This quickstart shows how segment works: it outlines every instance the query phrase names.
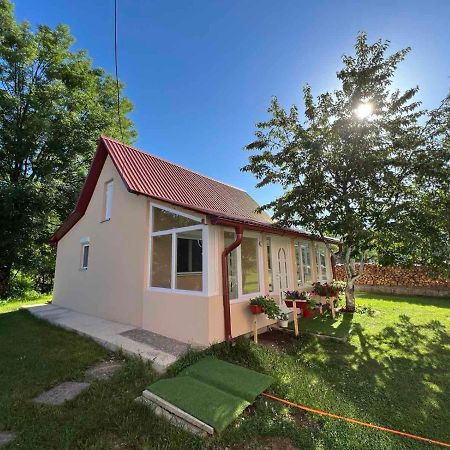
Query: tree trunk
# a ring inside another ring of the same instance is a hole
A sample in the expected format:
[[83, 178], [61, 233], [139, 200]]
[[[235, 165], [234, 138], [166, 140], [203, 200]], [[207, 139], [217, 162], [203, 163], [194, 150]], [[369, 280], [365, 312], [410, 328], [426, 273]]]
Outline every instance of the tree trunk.
[[7, 297], [9, 292], [9, 288], [11, 276], [12, 265], [11, 264], [7, 264], [5, 265], [0, 267], [0, 298], [3, 299]]
[[355, 290], [354, 283], [351, 279], [347, 279], [347, 284], [345, 289], [346, 305], [346, 311], [350, 312], [354, 312], [355, 310], [356, 305], [355, 296]]
[[346, 285], [345, 289], [346, 303], [346, 312], [354, 312], [356, 307], [355, 292], [355, 283], [358, 278], [360, 278], [363, 273], [364, 267], [364, 252], [361, 256], [361, 260], [359, 265], [358, 272], [356, 272], [354, 262], [351, 258], [352, 246], [344, 247], [344, 266], [346, 277]]

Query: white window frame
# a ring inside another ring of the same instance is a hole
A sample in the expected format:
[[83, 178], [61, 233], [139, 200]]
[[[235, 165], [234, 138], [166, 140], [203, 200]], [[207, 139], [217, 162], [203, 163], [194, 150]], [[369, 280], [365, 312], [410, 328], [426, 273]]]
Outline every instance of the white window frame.
[[[243, 291], [242, 281], [243, 281], [242, 275], [241, 252], [241, 244], [235, 250], [237, 253], [237, 275], [238, 297], [235, 299], [230, 299], [230, 304], [233, 304], [247, 302], [252, 298], [257, 296], [264, 295], [263, 292], [265, 289], [263, 285], [264, 276], [263, 253], [266, 249], [262, 245], [262, 237], [260, 233], [248, 231], [244, 231], [244, 237], [257, 238], [258, 260], [259, 292], [244, 294]], [[224, 228], [223, 232], [232, 232], [234, 235], [236, 230], [228, 228]]]
[[[294, 244], [298, 246], [298, 259], [296, 254], [295, 257], [297, 266], [300, 267], [300, 272], [301, 282], [299, 285], [297, 279], [296, 282], [298, 287], [306, 287], [312, 285], [313, 281], [312, 272], [312, 266], [313, 262], [311, 253], [312, 251], [312, 247], [311, 243], [305, 240], [296, 240]], [[305, 280], [305, 272], [303, 260], [303, 247], [307, 247], [309, 258], [310, 265], [311, 279], [308, 285]], [[297, 278], [297, 274], [296, 275]]]
[[[328, 253], [326, 247], [320, 244], [317, 248], [316, 255], [316, 261], [317, 277], [319, 282], [324, 282], [328, 281], [329, 276], [329, 272]], [[322, 270], [320, 260], [320, 256], [321, 252], [323, 252], [325, 260], [325, 278], [322, 277]]]
[[105, 183], [105, 205], [104, 216], [103, 221], [109, 221], [111, 218], [114, 189], [114, 180], [112, 179]]
[[[149, 262], [148, 267], [148, 279], [147, 290], [154, 292], [174, 293], [197, 296], [208, 296], [208, 227], [203, 223], [205, 219], [182, 212], [175, 209], [157, 204], [150, 204], [149, 227], [149, 241], [148, 258]], [[202, 291], [186, 290], [176, 288], [177, 245], [176, 238], [177, 233], [182, 233], [188, 231], [194, 231], [197, 230], [202, 230]], [[171, 272], [171, 288], [155, 287], [151, 285], [152, 271], [152, 245], [153, 237], [161, 236], [164, 235], [172, 235]], [[152, 232], [154, 212], [154, 208], [159, 209], [197, 221], [200, 224], [184, 227]]]

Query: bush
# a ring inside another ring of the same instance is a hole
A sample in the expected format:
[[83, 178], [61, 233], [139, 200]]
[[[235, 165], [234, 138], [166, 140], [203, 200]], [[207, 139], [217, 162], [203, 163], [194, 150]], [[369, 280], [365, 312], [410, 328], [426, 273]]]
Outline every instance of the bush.
[[7, 295], [8, 298], [21, 298], [26, 296], [29, 292], [32, 296], [34, 292], [37, 296], [39, 295], [34, 289], [34, 283], [32, 277], [24, 274], [18, 270], [11, 278]]

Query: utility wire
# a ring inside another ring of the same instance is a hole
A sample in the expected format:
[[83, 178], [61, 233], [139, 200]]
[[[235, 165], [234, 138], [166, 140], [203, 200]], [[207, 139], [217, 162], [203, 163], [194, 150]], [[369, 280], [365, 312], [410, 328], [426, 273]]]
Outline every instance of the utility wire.
[[117, 91], [117, 111], [119, 128], [122, 141], [124, 141], [124, 139], [120, 109], [120, 91], [118, 73], [118, 56], [117, 33], [117, 14], [118, 10], [117, 5], [117, 0], [114, 0], [114, 43], [115, 65], [116, 91]]

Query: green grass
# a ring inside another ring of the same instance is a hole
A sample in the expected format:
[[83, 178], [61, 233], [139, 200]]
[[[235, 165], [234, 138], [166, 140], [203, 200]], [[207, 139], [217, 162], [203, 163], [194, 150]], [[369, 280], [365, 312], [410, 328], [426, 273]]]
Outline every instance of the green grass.
[[52, 297], [51, 293], [47, 295], [33, 296], [27, 297], [23, 299], [12, 299], [4, 301], [0, 301], [0, 313], [6, 313], [18, 310], [19, 309], [24, 306], [29, 306], [37, 304], [48, 303]]
[[[140, 361], [126, 358], [124, 367], [112, 380], [96, 382], [75, 400], [61, 407], [40, 406], [29, 402], [31, 398], [59, 382], [80, 379], [86, 367], [107, 356], [106, 351], [90, 340], [51, 326], [22, 311], [13, 311], [0, 316], [0, 429], [14, 431], [19, 435], [11, 448], [39, 449], [90, 448], [165, 449], [222, 448], [254, 442], [257, 449], [260, 437], [287, 437], [298, 449], [433, 449], [431, 445], [331, 419], [307, 414], [308, 418], [318, 422], [320, 428], [308, 428], [298, 424], [292, 409], [263, 398], [258, 398], [251, 412], [242, 415], [220, 435], [204, 440], [181, 431], [153, 415], [146, 407], [134, 403], [133, 399], [149, 384], [158, 379], [150, 366]], [[169, 370], [168, 376], [175, 375], [207, 354], [268, 374], [276, 380], [269, 391], [288, 400], [354, 418], [444, 441], [450, 442], [450, 300], [441, 299], [359, 295], [357, 304], [379, 311], [378, 315], [354, 314], [350, 321], [350, 338], [348, 342], [319, 339], [305, 333], [283, 352], [256, 345], [249, 339], [238, 339], [235, 345], [219, 344], [202, 353], [191, 352]], [[6, 311], [5, 305], [0, 305], [0, 311]]]
[[15, 441], [6, 448], [37, 449], [100, 449], [123, 448], [129, 449], [146, 448], [176, 449], [183, 448], [200, 448], [200, 440], [174, 427], [150, 413], [147, 407], [133, 402], [148, 383], [157, 378], [150, 365], [138, 360], [125, 358], [120, 355], [113, 356], [125, 359], [124, 367], [111, 381], [95, 381], [89, 389], [74, 400], [58, 407], [33, 404], [30, 400], [43, 391], [63, 381], [82, 380], [85, 369], [100, 360], [111, 356], [101, 347], [91, 340], [48, 324], [32, 316], [27, 311], [16, 311], [20, 304], [0, 304], [0, 431], [10, 430], [17, 434]]
[[[337, 313], [334, 321], [328, 311], [321, 315], [309, 318], [299, 318], [299, 329], [301, 333], [310, 333], [341, 338], [349, 338], [357, 343], [362, 330], [367, 334], [373, 335], [382, 331], [387, 324], [392, 324], [403, 315], [406, 316], [413, 315], [415, 324], [425, 325], [436, 319], [442, 320], [444, 324], [449, 322], [448, 318], [450, 303], [449, 299], [435, 299], [424, 297], [401, 297], [387, 294], [379, 295], [364, 293], [358, 293], [358, 310], [353, 314], [343, 314]], [[293, 328], [293, 323], [290, 323], [290, 328]], [[340, 305], [344, 305], [343, 300]]]

